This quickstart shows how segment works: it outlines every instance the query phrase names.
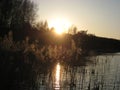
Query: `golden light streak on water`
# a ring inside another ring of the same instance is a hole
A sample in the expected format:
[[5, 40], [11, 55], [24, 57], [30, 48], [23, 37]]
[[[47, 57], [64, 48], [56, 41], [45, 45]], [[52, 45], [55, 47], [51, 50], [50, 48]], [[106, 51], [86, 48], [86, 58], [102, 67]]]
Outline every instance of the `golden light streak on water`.
[[60, 67], [61, 69], [59, 62], [56, 66], [55, 79], [55, 90], [60, 90]]

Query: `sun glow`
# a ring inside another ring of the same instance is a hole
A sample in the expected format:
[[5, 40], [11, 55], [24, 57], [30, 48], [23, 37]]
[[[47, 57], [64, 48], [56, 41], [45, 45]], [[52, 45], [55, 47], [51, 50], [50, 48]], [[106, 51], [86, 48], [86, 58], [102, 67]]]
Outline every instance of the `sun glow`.
[[52, 19], [50, 23], [49, 21], [49, 25], [50, 29], [52, 26], [54, 28], [56, 33], [58, 34], [67, 33], [70, 26], [71, 25], [69, 21], [65, 19], [61, 18], [55, 18], [57, 19]]

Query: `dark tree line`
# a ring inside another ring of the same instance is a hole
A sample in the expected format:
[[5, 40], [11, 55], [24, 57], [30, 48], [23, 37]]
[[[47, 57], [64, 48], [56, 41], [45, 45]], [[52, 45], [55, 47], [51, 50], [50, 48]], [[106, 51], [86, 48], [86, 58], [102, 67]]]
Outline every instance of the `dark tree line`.
[[87, 34], [87, 31], [81, 31], [77, 33], [78, 34], [73, 35], [73, 39], [75, 40], [76, 44], [76, 46], [81, 48], [83, 52], [83, 53], [88, 54], [91, 52], [102, 53], [113, 53], [111, 52], [115, 53], [113, 52], [119, 52], [120, 50], [120, 40], [113, 39], [111, 38], [99, 37], [92, 34]]

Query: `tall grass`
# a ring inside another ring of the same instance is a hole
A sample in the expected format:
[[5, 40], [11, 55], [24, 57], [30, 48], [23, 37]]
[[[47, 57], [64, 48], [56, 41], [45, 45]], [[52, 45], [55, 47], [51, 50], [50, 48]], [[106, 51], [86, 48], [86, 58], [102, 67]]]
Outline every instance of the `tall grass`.
[[78, 49], [75, 44], [74, 40], [71, 39], [69, 46], [69, 49], [67, 46], [69, 45], [63, 44], [57, 44], [41, 45], [40, 42], [41, 41], [35, 40], [31, 42], [28, 36], [22, 41], [14, 41], [12, 32], [11, 31], [7, 34], [9, 35], [5, 35], [4, 38], [0, 38], [0, 62], [1, 60], [0, 67], [0, 72], [2, 73], [0, 77], [3, 85], [2, 85], [1, 89], [20, 90], [26, 90], [25, 88], [31, 89], [34, 90], [36, 87], [36, 90], [37, 90], [37, 86], [36, 82], [41, 72], [48, 73], [49, 69], [52, 69], [55, 63], [56, 63], [59, 61], [61, 63], [67, 63], [72, 64], [73, 60], [78, 59], [79, 53], [78, 54]]

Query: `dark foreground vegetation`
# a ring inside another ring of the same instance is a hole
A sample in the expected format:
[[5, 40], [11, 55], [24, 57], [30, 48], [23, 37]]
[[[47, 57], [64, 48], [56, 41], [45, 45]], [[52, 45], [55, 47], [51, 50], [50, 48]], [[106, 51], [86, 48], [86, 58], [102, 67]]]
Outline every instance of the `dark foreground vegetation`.
[[46, 73], [51, 69], [52, 69], [55, 63], [59, 61], [60, 63], [67, 64], [74, 66], [84, 64], [85, 66], [86, 59], [83, 59], [83, 56], [89, 55], [93, 55], [97, 53], [101, 53], [118, 52], [120, 51], [120, 41], [118, 40], [100, 37], [91, 34], [87, 34], [87, 31], [81, 31], [77, 32], [77, 28], [72, 26], [68, 31], [68, 33], [60, 36], [56, 35], [54, 31], [54, 28], [48, 28], [48, 25], [46, 21], [44, 22], [36, 23], [34, 22], [35, 12], [36, 10], [34, 5], [31, 1], [27, 0], [1, 0], [0, 3], [0, 79], [1, 81], [0, 90], [6, 89], [7, 90], [37, 90], [37, 84], [36, 80], [40, 73]]

